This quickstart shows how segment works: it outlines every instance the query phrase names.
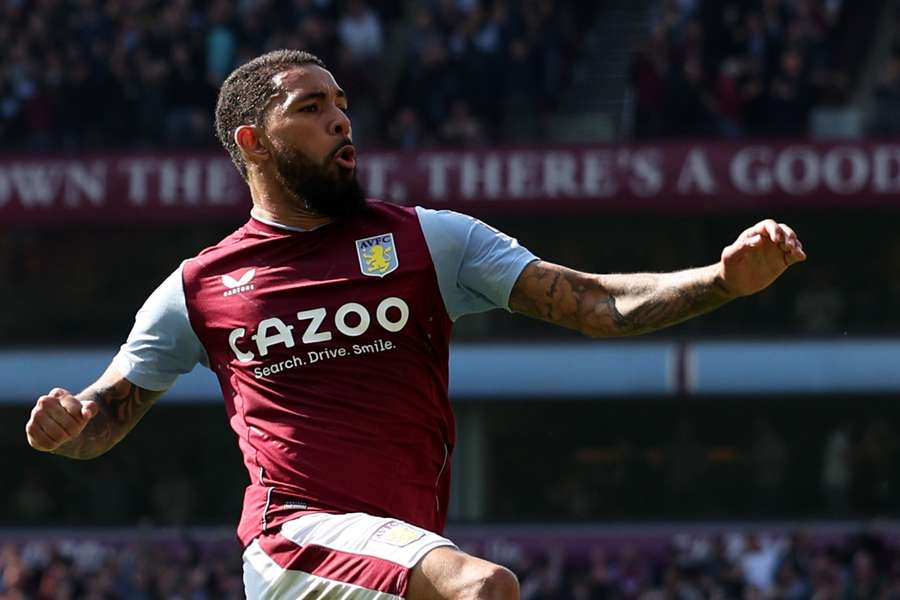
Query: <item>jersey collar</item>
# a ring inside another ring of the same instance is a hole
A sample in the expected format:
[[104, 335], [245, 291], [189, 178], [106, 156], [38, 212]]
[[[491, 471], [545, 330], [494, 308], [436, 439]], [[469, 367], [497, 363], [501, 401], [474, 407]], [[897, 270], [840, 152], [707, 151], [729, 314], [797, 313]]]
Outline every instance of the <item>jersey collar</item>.
[[260, 216], [254, 208], [250, 212], [251, 218], [270, 227], [293, 232], [307, 233], [318, 230], [330, 224], [332, 222], [325, 223], [309, 229], [285, 225], [269, 219]]

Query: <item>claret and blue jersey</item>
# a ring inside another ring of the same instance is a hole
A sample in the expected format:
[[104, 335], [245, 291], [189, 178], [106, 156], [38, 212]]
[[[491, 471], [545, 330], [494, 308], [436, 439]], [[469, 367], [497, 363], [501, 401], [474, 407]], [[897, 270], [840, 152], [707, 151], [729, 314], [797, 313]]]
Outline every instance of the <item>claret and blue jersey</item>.
[[448, 350], [452, 321], [465, 314], [508, 307], [509, 294], [522, 269], [536, 258], [513, 239], [466, 215], [370, 201], [369, 210], [356, 217], [307, 231], [292, 229], [254, 217], [222, 242], [186, 261], [153, 293], [137, 315], [134, 328], [113, 363], [132, 383], [151, 390], [165, 390], [200, 362], [216, 373], [250, 478], [238, 533], [244, 543], [304, 511], [362, 512], [393, 517], [439, 533], [444, 526], [449, 490], [449, 462], [456, 434], [448, 396]]

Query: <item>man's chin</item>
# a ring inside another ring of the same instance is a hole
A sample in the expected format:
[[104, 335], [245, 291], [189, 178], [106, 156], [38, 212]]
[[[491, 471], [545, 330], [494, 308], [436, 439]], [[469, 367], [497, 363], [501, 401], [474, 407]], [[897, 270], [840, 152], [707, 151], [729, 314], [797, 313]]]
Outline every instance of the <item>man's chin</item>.
[[338, 180], [343, 182], [352, 180], [356, 178], [357, 174], [357, 169], [355, 166], [352, 168], [345, 167], [334, 163], [334, 173], [337, 179]]

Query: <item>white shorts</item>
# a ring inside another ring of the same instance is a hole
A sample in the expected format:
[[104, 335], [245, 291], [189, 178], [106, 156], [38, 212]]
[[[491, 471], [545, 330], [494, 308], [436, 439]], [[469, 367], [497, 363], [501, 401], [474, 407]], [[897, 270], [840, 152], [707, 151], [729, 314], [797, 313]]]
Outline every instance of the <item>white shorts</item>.
[[443, 546], [456, 547], [451, 541], [436, 534], [395, 519], [376, 517], [362, 513], [338, 514], [314, 513], [283, 523], [279, 533], [265, 534], [254, 540], [243, 553], [244, 586], [248, 600], [297, 600], [303, 598], [314, 598], [318, 600], [390, 600], [406, 597], [411, 569], [431, 550]]

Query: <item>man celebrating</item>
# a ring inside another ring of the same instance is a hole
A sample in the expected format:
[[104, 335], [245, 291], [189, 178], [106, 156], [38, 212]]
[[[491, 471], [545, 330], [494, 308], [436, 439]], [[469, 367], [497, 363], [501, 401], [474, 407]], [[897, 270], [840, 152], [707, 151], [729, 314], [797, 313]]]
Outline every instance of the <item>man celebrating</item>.
[[541, 261], [510, 238], [476, 220], [460, 214], [367, 201], [358, 181], [347, 98], [320, 60], [305, 52], [281, 50], [263, 55], [235, 70], [222, 85], [216, 111], [217, 134], [250, 187], [253, 203], [250, 221], [215, 246], [184, 262], [146, 301], [126, 342], [100, 379], [77, 396], [58, 388], [39, 398], [25, 429], [31, 446], [81, 460], [98, 456], [120, 441], [178, 376], [201, 362], [216, 374], [250, 478], [237, 535], [244, 545], [245, 584], [248, 598], [409, 598], [413, 600], [473, 598], [518, 598], [518, 582], [507, 569], [463, 553], [441, 534], [445, 523], [455, 429], [448, 397], [448, 348], [452, 322], [462, 315], [497, 308], [509, 309], [596, 336], [619, 336], [650, 332], [712, 310], [730, 300], [765, 289], [790, 265], [806, 257], [792, 229], [768, 220], [746, 230], [711, 266], [667, 274], [591, 275]]

